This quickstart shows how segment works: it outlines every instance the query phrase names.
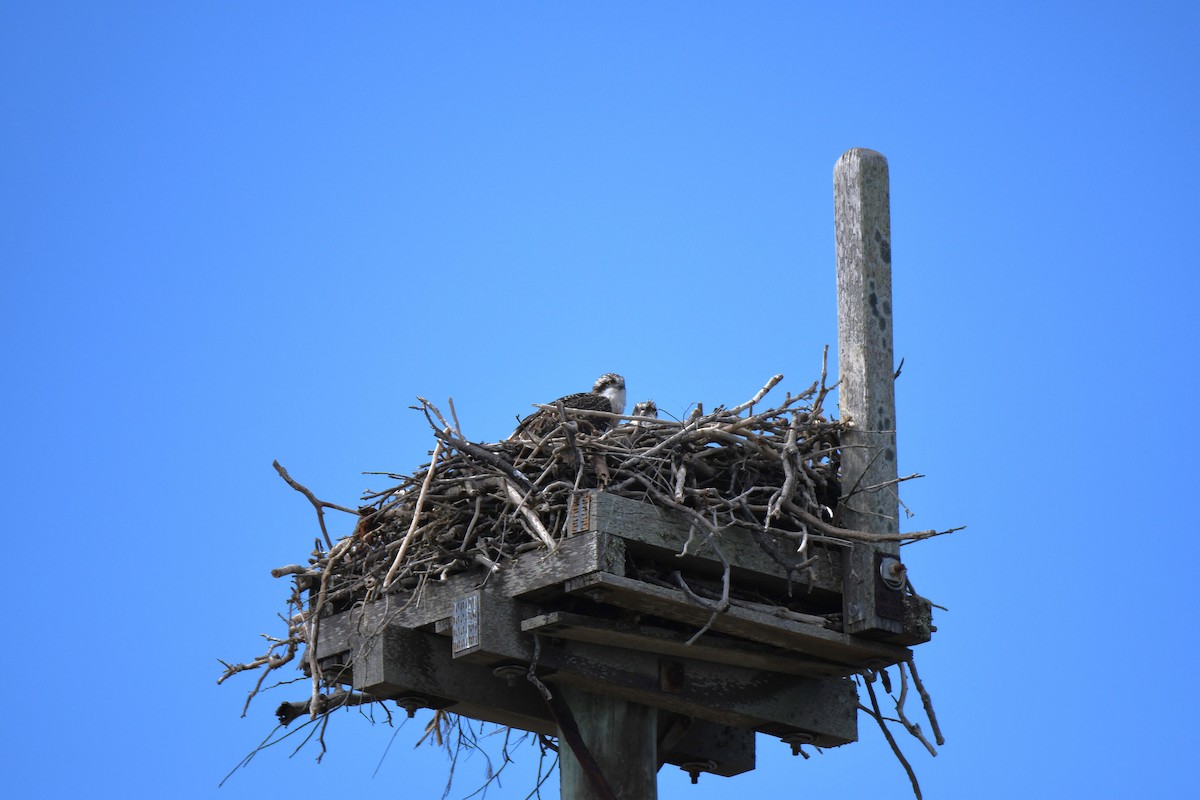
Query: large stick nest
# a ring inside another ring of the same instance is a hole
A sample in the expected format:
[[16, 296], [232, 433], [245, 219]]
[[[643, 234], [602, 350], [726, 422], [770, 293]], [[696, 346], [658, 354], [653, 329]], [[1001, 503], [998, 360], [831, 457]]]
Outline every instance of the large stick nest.
[[433, 461], [391, 488], [368, 496], [354, 535], [325, 554], [317, 553], [313, 566], [326, 573], [326, 601], [340, 607], [346, 600], [370, 599], [385, 591], [416, 589], [424, 581], [471, 569], [499, 570], [509, 558], [531, 549], [551, 547], [563, 532], [572, 492], [597, 486], [618, 495], [685, 510], [707, 526], [732, 524], [802, 536], [813, 524], [826, 530], [840, 491], [837, 476], [839, 438], [845, 422], [825, 418], [820, 405], [829, 389], [819, 383], [767, 410], [756, 409], [764, 394], [782, 378], [776, 375], [753, 399], [734, 408], [720, 408], [706, 414], [699, 410], [683, 421], [610, 415], [618, 423], [597, 434], [592, 427], [598, 412], [546, 406], [543, 433], [487, 444], [468, 442], [429, 401], [420, 401], [437, 439]]
[[[601, 487], [607, 492], [671, 508], [692, 519], [694, 529], [711, 538], [730, 525], [770, 534], [772, 540], [792, 539], [803, 555], [810, 539], [909, 541], [938, 535], [937, 530], [887, 536], [845, 529], [832, 523], [843, 491], [838, 479], [840, 437], [852, 421], [826, 418], [823, 403], [834, 386], [826, 384], [824, 368], [820, 379], [799, 394], [788, 393], [778, 405], [762, 408], [764, 398], [783, 378], [776, 374], [746, 403], [705, 413], [699, 406], [683, 421], [575, 410], [561, 405], [541, 407], [542, 423], [499, 443], [472, 443], [430, 401], [417, 398], [436, 439], [431, 461], [410, 475], [385, 473], [400, 483], [366, 495], [357, 510], [322, 501], [275, 464], [282, 477], [315, 505], [322, 532], [307, 566], [291, 565], [273, 570], [275, 576], [294, 575], [286, 639], [271, 638], [271, 651], [251, 663], [227, 666], [226, 677], [243, 670], [266, 666], [268, 672], [292, 659], [299, 644], [311, 643], [315, 618], [391, 593], [414, 598], [426, 582], [464, 571], [495, 572], [522, 552], [553, 547], [564, 533], [571, 495], [581, 489]], [[328, 507], [359, 516], [353, 533], [334, 543], [327, 534], [323, 513]]]
[[[267, 637], [268, 651], [250, 663], [226, 664], [221, 681], [245, 670], [261, 670], [246, 707], [271, 673], [294, 659], [301, 644], [309, 645], [305, 666], [313, 687], [308, 701], [281, 704], [277, 713], [282, 726], [303, 715], [322, 720], [335, 708], [373, 702], [373, 698], [348, 692], [322, 676], [314, 647], [321, 617], [391, 593], [408, 600], [418, 597], [423, 584], [472, 570], [484, 577], [527, 551], [554, 548], [566, 529], [571, 496], [581, 489], [595, 488], [677, 511], [693, 520], [693, 529], [711, 540], [730, 525], [769, 534], [760, 541], [792, 540], [802, 558], [810, 540], [914, 541], [950, 531], [881, 535], [836, 527], [836, 506], [859, 487], [841, 487], [838, 476], [841, 435], [853, 422], [827, 418], [823, 406], [830, 390], [823, 367], [821, 378], [799, 394], [787, 394], [779, 405], [763, 408], [763, 399], [783, 378], [777, 374], [746, 403], [705, 413], [699, 406], [683, 421], [582, 411], [561, 405], [542, 407], [540, 422], [499, 443], [473, 443], [462, 434], [455, 413], [450, 423], [433, 403], [417, 398], [436, 439], [430, 462], [409, 475], [384, 473], [399, 483], [365, 496], [356, 510], [319, 500], [276, 463], [280, 476], [315, 505], [322, 534], [306, 567], [295, 564], [273, 570], [275, 577], [295, 576], [287, 612], [287, 637]], [[325, 527], [325, 508], [358, 515], [353, 533], [333, 543]], [[720, 608], [729, 601], [727, 584]]]

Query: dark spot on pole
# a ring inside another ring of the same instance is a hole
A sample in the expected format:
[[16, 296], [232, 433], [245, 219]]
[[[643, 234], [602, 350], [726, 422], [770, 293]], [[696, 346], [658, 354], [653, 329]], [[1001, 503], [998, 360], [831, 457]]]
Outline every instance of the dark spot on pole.
[[894, 449], [888, 448], [884, 452], [884, 456], [886, 461], [890, 462], [894, 462], [896, 457]]
[[871, 309], [874, 316], [879, 317], [879, 310], [877, 306], [877, 297], [876, 293], [872, 291], [868, 298]]

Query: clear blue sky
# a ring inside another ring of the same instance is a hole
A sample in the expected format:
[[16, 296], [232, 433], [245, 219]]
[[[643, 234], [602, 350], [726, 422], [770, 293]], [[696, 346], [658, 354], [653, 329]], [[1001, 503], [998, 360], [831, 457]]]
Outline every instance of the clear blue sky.
[[[495, 440], [534, 402], [586, 387], [600, 371], [623, 372], [633, 400], [652, 396], [665, 411], [743, 401], [777, 371], [796, 389], [817, 377], [822, 346], [836, 343], [831, 178], [837, 156], [854, 145], [881, 150], [891, 161], [896, 353], [907, 360], [897, 387], [900, 469], [929, 476], [904, 487], [912, 529], [968, 524], [968, 531], [905, 548], [919, 590], [945, 606], [935, 640], [916, 654], [949, 741], [935, 760], [902, 738], [929, 797], [1180, 797], [1195, 791], [1195, 700], [1189, 686], [1196, 623], [1196, 338], [1200, 12], [1194, 3], [923, 4], [540, 3], [438, 4], [0, 2], [0, 374], [3, 378], [0, 492], [7, 517], [7, 702], [0, 724], [0, 760], [9, 797], [106, 793], [260, 799], [266, 792], [440, 794], [446, 759], [411, 749], [416, 725], [403, 728], [385, 759], [391, 731], [346, 714], [335, 720], [324, 764], [277, 747], [218, 790], [215, 785], [270, 728], [280, 691], [238, 718], [249, 679], [217, 687], [218, 661], [255, 655], [287, 591], [267, 570], [305, 557], [316, 530], [311, 508], [271, 470], [276, 458], [325, 499], [348, 504], [379, 482], [362, 471], [413, 469], [432, 445], [412, 398], [454, 399], [468, 435]], [[795, 792], [826, 799], [907, 795], [907, 779], [866, 719], [861, 742], [803, 762], [761, 738], [757, 772], [691, 785], [669, 766], [659, 780], [664, 799]], [[483, 768], [479, 759], [460, 765], [454, 798], [473, 788]], [[529, 781], [517, 775], [491, 797], [524, 798]]]

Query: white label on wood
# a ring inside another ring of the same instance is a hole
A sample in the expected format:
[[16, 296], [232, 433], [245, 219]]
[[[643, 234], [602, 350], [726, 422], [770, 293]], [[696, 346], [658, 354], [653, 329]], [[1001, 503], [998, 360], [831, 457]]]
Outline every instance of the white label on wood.
[[590, 491], [572, 493], [569, 499], [567, 526], [569, 534], [573, 535], [592, 530], [591, 510], [592, 506], [592, 495]]
[[472, 648], [478, 647], [480, 643], [480, 596], [478, 592], [473, 592], [457, 598], [453, 601], [452, 632], [452, 652], [456, 655]]

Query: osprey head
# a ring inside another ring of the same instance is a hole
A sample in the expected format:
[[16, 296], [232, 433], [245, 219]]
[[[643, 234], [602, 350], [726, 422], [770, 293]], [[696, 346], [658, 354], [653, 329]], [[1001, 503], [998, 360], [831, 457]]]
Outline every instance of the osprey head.
[[634, 407], [632, 412], [632, 416], [650, 417], [657, 418], [658, 412], [656, 404], [654, 400], [645, 400], [637, 403]]
[[613, 373], [606, 373], [598, 378], [594, 384], [592, 392], [608, 399], [612, 407], [612, 413], [619, 414], [624, 414], [626, 402], [625, 379], [620, 375]]

